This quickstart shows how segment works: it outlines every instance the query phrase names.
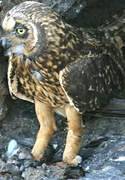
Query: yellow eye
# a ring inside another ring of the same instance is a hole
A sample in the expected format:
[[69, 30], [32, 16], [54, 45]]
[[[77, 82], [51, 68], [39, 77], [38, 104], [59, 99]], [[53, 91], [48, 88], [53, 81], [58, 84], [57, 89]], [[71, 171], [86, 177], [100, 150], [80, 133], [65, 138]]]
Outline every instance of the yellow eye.
[[26, 30], [22, 28], [18, 28], [17, 31], [17, 32], [19, 35], [23, 35], [24, 34]]

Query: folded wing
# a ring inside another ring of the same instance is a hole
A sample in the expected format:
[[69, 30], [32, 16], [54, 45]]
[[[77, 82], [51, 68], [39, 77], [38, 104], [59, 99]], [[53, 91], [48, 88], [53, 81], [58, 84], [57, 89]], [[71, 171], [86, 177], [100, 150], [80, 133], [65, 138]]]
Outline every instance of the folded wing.
[[75, 62], [67, 66], [61, 71], [60, 72], [60, 83], [68, 98], [71, 105], [72, 105], [80, 112], [89, 111], [93, 111], [106, 105], [110, 100], [112, 98], [122, 89], [122, 75], [119, 69], [111, 57], [108, 55], [103, 54], [103, 55], [98, 54], [97, 56], [96, 54], [90, 57], [84, 57], [84, 59]]

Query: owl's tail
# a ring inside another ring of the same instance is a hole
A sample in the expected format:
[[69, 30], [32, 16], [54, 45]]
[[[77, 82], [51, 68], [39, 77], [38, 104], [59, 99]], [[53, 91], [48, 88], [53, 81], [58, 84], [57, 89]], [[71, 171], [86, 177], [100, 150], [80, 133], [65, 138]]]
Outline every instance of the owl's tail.
[[118, 99], [120, 98], [115, 98], [111, 100], [108, 105], [101, 109], [97, 110], [93, 112], [88, 112], [87, 114], [93, 117], [108, 117], [106, 116], [111, 117], [125, 117], [125, 98], [121, 99], [122, 98]]

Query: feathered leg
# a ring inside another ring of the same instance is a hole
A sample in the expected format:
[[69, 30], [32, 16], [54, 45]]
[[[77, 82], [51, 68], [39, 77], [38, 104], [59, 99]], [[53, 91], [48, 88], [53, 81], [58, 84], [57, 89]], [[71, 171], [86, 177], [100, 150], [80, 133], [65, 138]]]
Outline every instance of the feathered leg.
[[63, 161], [69, 164], [72, 164], [77, 165], [80, 161], [80, 156], [77, 156], [77, 154], [80, 148], [81, 142], [81, 137], [83, 133], [82, 119], [80, 114], [75, 110], [73, 106], [67, 105], [66, 105], [65, 109], [67, 117], [68, 125], [68, 132], [66, 141], [66, 145], [65, 150], [63, 156]]
[[34, 146], [32, 150], [32, 154], [35, 160], [38, 160], [42, 158], [45, 150], [47, 146], [49, 141], [51, 138], [53, 134], [54, 130], [56, 130], [56, 127], [55, 120], [53, 115], [53, 111], [51, 107], [36, 100], [35, 101], [35, 110], [37, 115], [38, 121], [39, 119], [40, 127], [39, 132], [38, 132], [36, 141]]

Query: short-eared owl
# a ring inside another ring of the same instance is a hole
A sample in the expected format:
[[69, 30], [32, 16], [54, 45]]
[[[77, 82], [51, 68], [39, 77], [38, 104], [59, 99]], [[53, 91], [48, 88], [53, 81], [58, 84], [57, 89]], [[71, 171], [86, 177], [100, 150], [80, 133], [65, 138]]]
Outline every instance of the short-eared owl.
[[[8, 82], [10, 93], [13, 97], [17, 97], [21, 99], [29, 101], [35, 104], [35, 109], [40, 125], [40, 127], [35, 144], [32, 150], [32, 152], [34, 159], [38, 160], [43, 157], [44, 152], [53, 133], [56, 129], [56, 125], [53, 113], [55, 111], [67, 117], [68, 127], [68, 131], [65, 150], [63, 156], [63, 161], [72, 164], [78, 164], [80, 160], [80, 156], [77, 155], [80, 147], [82, 132], [83, 132], [81, 114], [87, 111], [93, 111], [104, 106], [117, 92], [123, 88], [124, 73], [125, 65], [120, 49], [122, 45], [120, 46], [116, 36], [120, 38], [117, 32], [110, 38], [111, 27], [110, 26], [106, 29], [95, 31], [89, 31], [85, 30], [82, 32], [66, 23], [49, 7], [41, 3], [30, 1], [26, 1], [12, 8], [5, 16], [2, 22], [1, 31], [1, 42], [6, 51], [5, 54], [9, 56], [8, 75]], [[117, 29], [113, 28], [112, 34]]]

